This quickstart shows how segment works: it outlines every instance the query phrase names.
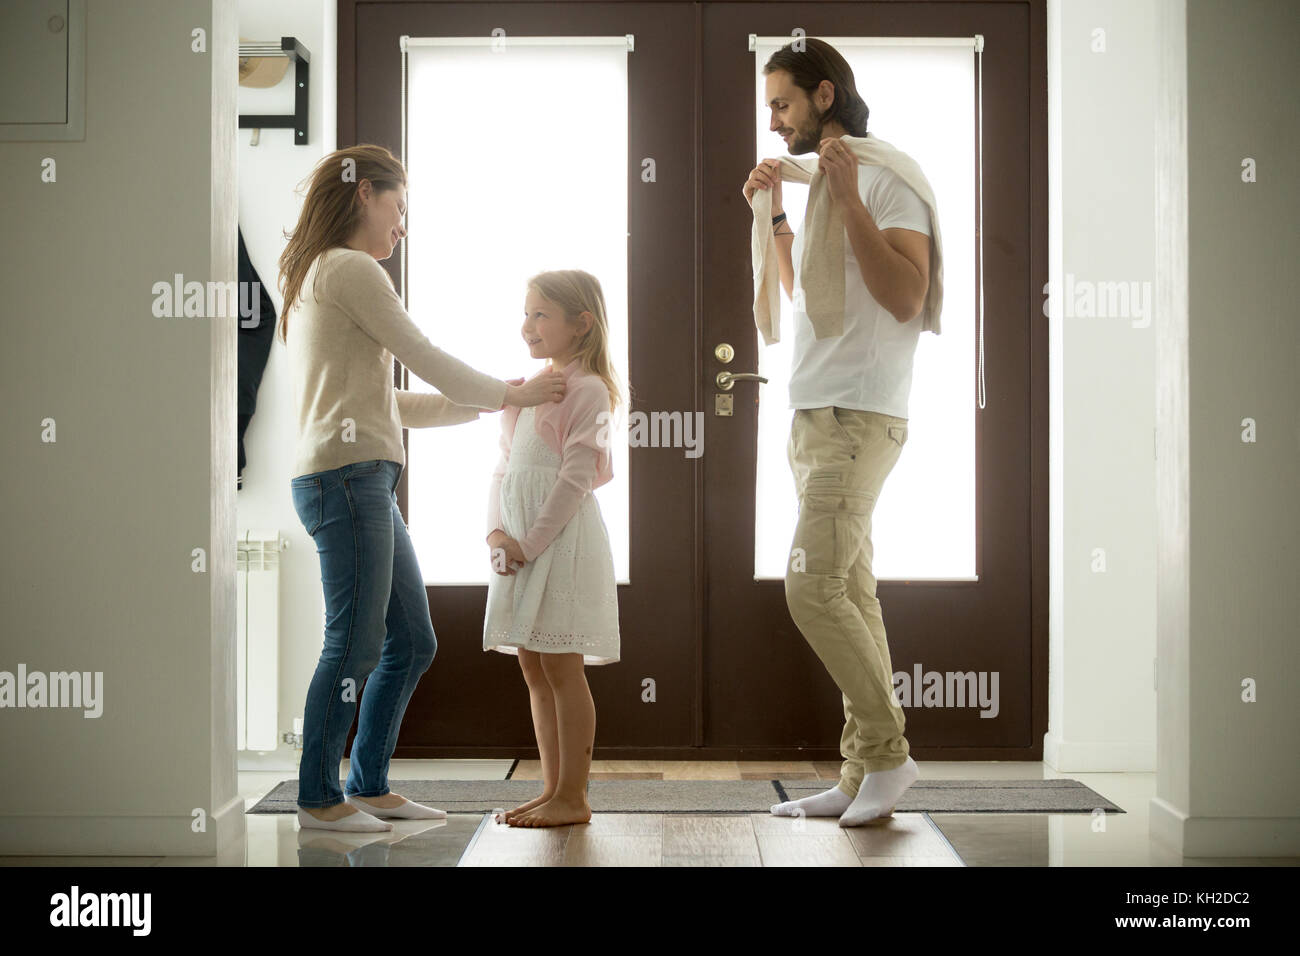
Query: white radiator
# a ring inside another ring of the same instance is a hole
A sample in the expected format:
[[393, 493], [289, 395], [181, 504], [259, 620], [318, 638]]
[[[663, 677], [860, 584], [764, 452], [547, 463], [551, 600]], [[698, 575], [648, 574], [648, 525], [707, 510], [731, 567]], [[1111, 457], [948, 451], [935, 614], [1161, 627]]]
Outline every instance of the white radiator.
[[236, 552], [237, 587], [237, 750], [274, 751], [278, 745], [278, 666], [279, 654], [278, 601], [280, 552], [288, 547], [288, 542], [275, 531], [250, 531], [241, 533]]

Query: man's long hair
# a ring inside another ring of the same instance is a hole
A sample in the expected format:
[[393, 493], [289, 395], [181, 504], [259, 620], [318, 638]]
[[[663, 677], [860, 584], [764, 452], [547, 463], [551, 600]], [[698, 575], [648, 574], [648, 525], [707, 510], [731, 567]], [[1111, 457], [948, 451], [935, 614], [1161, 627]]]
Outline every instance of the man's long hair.
[[865, 136], [869, 112], [869, 108], [857, 91], [850, 66], [840, 53], [827, 42], [814, 38], [801, 38], [800, 42], [805, 46], [804, 52], [795, 51], [793, 43], [784, 46], [772, 54], [763, 69], [764, 76], [780, 70], [790, 73], [795, 84], [811, 97], [823, 80], [829, 80], [834, 86], [834, 100], [820, 119], [823, 125], [833, 120], [839, 122], [849, 134], [859, 137]]

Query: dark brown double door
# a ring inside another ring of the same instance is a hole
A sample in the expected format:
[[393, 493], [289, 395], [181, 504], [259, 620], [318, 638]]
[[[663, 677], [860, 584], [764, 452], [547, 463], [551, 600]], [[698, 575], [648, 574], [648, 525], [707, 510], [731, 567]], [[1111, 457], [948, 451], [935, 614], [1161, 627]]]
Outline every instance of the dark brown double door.
[[[836, 759], [843, 718], [840, 693], [789, 618], [781, 582], [753, 580], [754, 510], [758, 401], [787, 405], [787, 397], [738, 382], [733, 416], [714, 416], [715, 374], [757, 369], [759, 342], [753, 323], [749, 251], [750, 212], [739, 190], [753, 164], [754, 62], [747, 37], [788, 35], [797, 26], [810, 36], [984, 36], [983, 93], [983, 198], [986, 407], [965, 413], [976, 415], [976, 582], [880, 582], [894, 670], [985, 671], [999, 674], [999, 714], [989, 720], [968, 709], [908, 707], [906, 734], [919, 759], [1040, 759], [1046, 723], [1047, 577], [1047, 340], [1039, 297], [1046, 278], [1045, 6], [1042, 0], [973, 3], [377, 3], [349, 0], [340, 9], [339, 143], [401, 144], [399, 36], [487, 36], [500, 27], [510, 36], [635, 36], [628, 58], [628, 337], [635, 412], [702, 410], [705, 454], [691, 459], [675, 448], [630, 449], [630, 584], [619, 586], [622, 660], [586, 671], [597, 707], [596, 759]], [[400, 757], [536, 757], [527, 694], [514, 659], [480, 649], [486, 587], [435, 586], [428, 593], [440, 650], [409, 705], [396, 753]], [[551, 104], [565, 122], [580, 122], [581, 104]], [[735, 359], [725, 367], [713, 355], [722, 341], [735, 346]], [[655, 158], [655, 181], [642, 182], [642, 158]], [[409, 469], [397, 491], [404, 513]]]

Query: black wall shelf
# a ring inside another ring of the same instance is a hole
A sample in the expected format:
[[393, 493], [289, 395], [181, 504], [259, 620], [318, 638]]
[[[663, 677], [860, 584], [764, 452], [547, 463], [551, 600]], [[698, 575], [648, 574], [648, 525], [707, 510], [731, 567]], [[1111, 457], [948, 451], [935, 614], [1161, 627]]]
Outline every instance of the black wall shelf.
[[240, 45], [239, 56], [287, 56], [293, 61], [295, 93], [294, 112], [290, 114], [271, 115], [257, 114], [240, 114], [238, 126], [243, 129], [291, 128], [294, 132], [293, 140], [296, 145], [306, 145], [308, 141], [309, 66], [310, 53], [295, 36], [281, 37], [281, 52], [277, 54], [255, 49], [253, 45]]

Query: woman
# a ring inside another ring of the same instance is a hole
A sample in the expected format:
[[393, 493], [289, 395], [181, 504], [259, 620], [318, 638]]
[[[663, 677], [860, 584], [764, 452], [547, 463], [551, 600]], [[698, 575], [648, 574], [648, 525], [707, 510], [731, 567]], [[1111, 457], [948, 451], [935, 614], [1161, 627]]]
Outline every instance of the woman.
[[[296, 227], [280, 260], [280, 288], [285, 292], [279, 336], [287, 346], [299, 435], [291, 489], [295, 511], [317, 544], [326, 609], [324, 647], [306, 697], [297, 817], [302, 826], [338, 830], [391, 830], [381, 817], [426, 818], [446, 815], [390, 792], [387, 771], [407, 703], [437, 649], [422, 577], [394, 493], [405, 462], [401, 428], [458, 424], [476, 419], [482, 411], [562, 400], [565, 380], [560, 372], [542, 372], [529, 381], [505, 382], [479, 372], [433, 346], [407, 315], [380, 260], [388, 258], [405, 233], [406, 174], [398, 159], [381, 146], [361, 145], [330, 153], [316, 168]], [[392, 387], [393, 356], [443, 394], [406, 392]], [[337, 771], [362, 684], [365, 688], [344, 799]]]

